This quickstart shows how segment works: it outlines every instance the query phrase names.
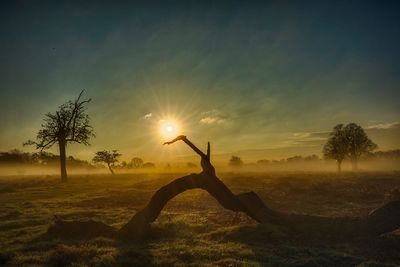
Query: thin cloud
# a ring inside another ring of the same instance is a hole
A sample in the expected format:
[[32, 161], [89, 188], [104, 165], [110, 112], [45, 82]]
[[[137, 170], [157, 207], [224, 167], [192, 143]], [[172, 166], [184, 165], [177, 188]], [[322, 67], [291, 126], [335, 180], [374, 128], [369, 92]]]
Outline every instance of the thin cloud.
[[298, 133], [293, 133], [289, 136], [287, 140], [283, 141], [280, 145], [284, 147], [315, 147], [319, 146], [323, 143], [325, 142], [329, 135], [329, 132], [296, 132]]
[[293, 135], [293, 139], [303, 141], [315, 141], [326, 140], [329, 134], [329, 132], [302, 132], [300, 133], [294, 133]]
[[390, 123], [382, 123], [368, 126], [367, 129], [400, 129], [400, 122], [394, 122]]
[[219, 110], [213, 109], [215, 110], [212, 110], [201, 113], [202, 117], [199, 122], [202, 124], [222, 124], [227, 122], [227, 118], [221, 115], [221, 113]]
[[147, 113], [149, 114], [145, 114], [142, 118], [143, 119], [148, 120], [152, 118], [153, 114], [151, 113]]
[[200, 118], [200, 123], [205, 124], [221, 124], [226, 122], [227, 121], [223, 118], [218, 117], [214, 117], [208, 116], [209, 117], [205, 117], [201, 119]]

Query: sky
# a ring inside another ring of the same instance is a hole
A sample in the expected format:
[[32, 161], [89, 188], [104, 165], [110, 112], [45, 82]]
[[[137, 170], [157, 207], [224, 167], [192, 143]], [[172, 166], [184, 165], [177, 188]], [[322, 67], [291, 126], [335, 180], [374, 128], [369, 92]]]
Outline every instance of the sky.
[[[85, 97], [93, 99], [87, 107], [96, 136], [88, 147], [74, 144], [67, 146], [67, 155], [90, 160], [96, 151], [118, 149], [126, 160], [138, 155], [147, 161], [184, 160], [193, 153], [183, 143], [163, 147], [159, 129], [160, 121], [172, 118], [178, 122], [182, 133], [203, 149], [210, 140], [213, 154], [225, 161], [232, 155], [242, 156], [245, 162], [260, 159], [276, 159], [297, 155], [321, 154], [323, 145], [329, 132], [336, 124], [354, 122], [364, 127], [372, 140], [383, 150], [400, 149], [400, 5], [390, 1], [171, 1], [145, 3], [122, 1], [24, 1], [1, 1], [0, 12], [0, 152], [16, 148], [33, 152], [33, 148], [22, 147], [23, 142], [36, 136], [45, 113], [54, 111], [67, 100], [73, 100], [83, 89]], [[58, 153], [56, 147], [51, 152]]]

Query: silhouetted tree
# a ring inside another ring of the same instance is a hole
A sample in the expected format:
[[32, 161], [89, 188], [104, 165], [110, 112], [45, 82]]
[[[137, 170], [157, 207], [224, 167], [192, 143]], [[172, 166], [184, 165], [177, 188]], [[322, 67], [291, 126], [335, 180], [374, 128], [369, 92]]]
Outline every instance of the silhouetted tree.
[[142, 159], [138, 157], [134, 157], [133, 159], [132, 157], [131, 164], [133, 168], [140, 168], [142, 167], [144, 162], [143, 161]]
[[344, 127], [342, 123], [335, 126], [333, 130], [330, 134], [329, 138], [323, 149], [324, 157], [334, 159], [338, 162], [338, 171], [341, 172], [341, 164], [345, 157], [349, 157], [352, 163], [352, 169], [355, 170], [357, 169], [357, 164], [358, 160], [361, 155], [370, 153], [372, 151], [377, 148], [377, 145], [370, 140], [366, 134], [362, 127], [354, 123], [350, 123], [345, 126]]
[[236, 156], [232, 156], [229, 162], [229, 165], [235, 167], [241, 167], [243, 164], [243, 162], [240, 157]]
[[51, 148], [54, 144], [58, 144], [59, 148], [60, 158], [61, 180], [64, 182], [68, 181], [66, 167], [66, 147], [68, 143], [77, 143], [87, 145], [89, 145], [89, 139], [94, 136], [93, 129], [90, 125], [90, 121], [89, 117], [86, 113], [86, 104], [90, 102], [92, 99], [81, 100], [83, 90], [75, 101], [69, 101], [59, 107], [59, 109], [54, 113], [48, 113], [45, 115], [44, 122], [41, 127], [42, 127], [37, 134], [36, 141], [29, 140], [23, 145], [35, 145], [37, 149], [43, 150]]
[[344, 133], [347, 140], [346, 141], [348, 149], [348, 155], [352, 163], [352, 169], [356, 171], [359, 157], [364, 154], [366, 154], [372, 151], [377, 148], [377, 145], [370, 140], [365, 132], [362, 127], [354, 123], [348, 123], [344, 128]]
[[155, 168], [156, 167], [154, 163], [150, 162], [147, 162], [143, 164], [142, 167], [143, 168]]
[[332, 159], [336, 160], [337, 164], [338, 172], [341, 172], [341, 165], [343, 160], [344, 160], [348, 153], [348, 145], [346, 135], [344, 129], [343, 124], [337, 124], [333, 129], [326, 144], [324, 145], [323, 149], [323, 153], [325, 158]]
[[93, 162], [98, 163], [106, 163], [109, 169], [112, 174], [115, 174], [112, 168], [112, 167], [114, 164], [114, 163], [118, 162], [118, 158], [122, 155], [116, 151], [118, 150], [107, 151], [105, 150], [102, 151], [100, 151], [96, 152], [96, 154], [93, 159]]

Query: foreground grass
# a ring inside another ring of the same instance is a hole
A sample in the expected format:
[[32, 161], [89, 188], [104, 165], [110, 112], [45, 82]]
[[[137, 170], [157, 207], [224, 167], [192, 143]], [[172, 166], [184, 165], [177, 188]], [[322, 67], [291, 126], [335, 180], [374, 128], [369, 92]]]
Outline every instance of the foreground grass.
[[[171, 266], [366, 266], [394, 266], [400, 263], [400, 254], [381, 244], [333, 243], [328, 240], [306, 241], [289, 235], [285, 229], [271, 225], [259, 225], [244, 215], [225, 210], [208, 194], [199, 190], [188, 191], [172, 200], [155, 223], [151, 234], [147, 240], [139, 242], [124, 242], [100, 237], [92, 240], [60, 240], [44, 234], [56, 215], [63, 219], [98, 220], [117, 227], [128, 221], [135, 211], [143, 207], [158, 188], [183, 174], [127, 174], [114, 176], [104, 175], [91, 175], [71, 176], [69, 184], [61, 184], [56, 176], [42, 177], [33, 176], [0, 178], [0, 264], [11, 266], [144, 266], [148, 265]], [[396, 187], [400, 187], [400, 172], [387, 173], [369, 173], [336, 175], [327, 173], [221, 174], [221, 178], [235, 192], [255, 191], [272, 207], [283, 211], [331, 216], [362, 216], [384, 203], [385, 193]]]

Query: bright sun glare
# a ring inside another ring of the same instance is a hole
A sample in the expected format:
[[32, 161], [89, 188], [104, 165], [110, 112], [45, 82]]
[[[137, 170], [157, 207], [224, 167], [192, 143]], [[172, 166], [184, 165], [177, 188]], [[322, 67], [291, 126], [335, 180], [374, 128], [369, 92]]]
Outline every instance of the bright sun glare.
[[161, 120], [160, 121], [160, 129], [161, 137], [164, 139], [169, 139], [174, 138], [179, 135], [181, 130], [180, 127], [179, 123], [175, 120], [169, 119], [163, 119]]

